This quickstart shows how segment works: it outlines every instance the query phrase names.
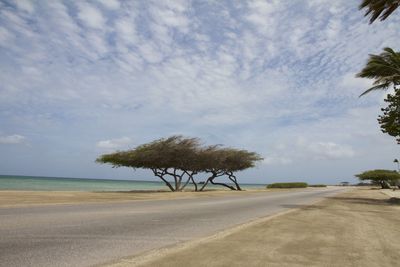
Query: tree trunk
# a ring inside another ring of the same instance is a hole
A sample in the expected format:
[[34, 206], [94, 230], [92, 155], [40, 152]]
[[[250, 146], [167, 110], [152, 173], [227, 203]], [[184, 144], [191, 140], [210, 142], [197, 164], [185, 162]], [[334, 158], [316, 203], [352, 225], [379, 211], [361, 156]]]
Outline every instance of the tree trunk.
[[193, 184], [195, 188], [195, 191], [198, 191], [198, 187], [196, 181], [195, 183], [194, 179], [192, 175], [191, 178]]
[[173, 173], [169, 172], [167, 167], [166, 169], [165, 167], [164, 171], [164, 175], [166, 174], [172, 176], [174, 180], [174, 190], [172, 191], [180, 191], [180, 181], [181, 177], [178, 177], [180, 176], [176, 174], [176, 169], [173, 169]]
[[216, 175], [214, 172], [211, 177], [210, 175], [209, 179], [208, 177], [206, 181], [199, 190], [199, 191], [203, 191], [206, 186], [210, 181], [210, 180], [215, 178], [216, 176]]
[[237, 190], [235, 187], [227, 185], [228, 184], [221, 183], [217, 183], [213, 181], [215, 179], [211, 179], [210, 182], [214, 185], [220, 185], [228, 188], [232, 190]]
[[218, 172], [220, 173], [213, 171], [208, 171], [212, 173], [212, 176], [209, 177], [204, 184], [200, 189], [199, 191], [203, 191], [203, 190], [209, 182], [212, 184], [216, 185], [220, 185], [228, 188], [232, 190], [238, 190], [235, 187], [227, 185], [228, 184], [214, 182], [214, 179], [218, 177], [222, 176], [226, 174], [225, 172]]
[[175, 190], [171, 184], [165, 179], [162, 177], [166, 174], [165, 171], [161, 171], [161, 173], [156, 169], [152, 169], [153, 172], [155, 176], [159, 177], [169, 188], [170, 190], [174, 192]]
[[174, 177], [176, 177], [175, 181], [176, 180], [177, 181], [176, 184], [176, 191], [182, 191], [183, 188], [181, 188], [181, 184], [182, 178], [184, 174], [183, 172], [181, 175], [177, 175], [176, 173], [176, 169], [174, 169]]
[[386, 181], [380, 181], [380, 182], [382, 189], [391, 189], [391, 188], [390, 184]]
[[190, 181], [191, 177], [189, 176], [187, 180], [180, 190], [182, 191], [188, 184]]
[[181, 175], [183, 176], [183, 174], [187, 174], [188, 175], [188, 179], [181, 189], [182, 190], [188, 185], [191, 180], [195, 188], [195, 191], [198, 191], [198, 188], [196, 182], [194, 180], [193, 176], [195, 173], [196, 172], [192, 172], [190, 173], [186, 171], [183, 171], [185, 172]]
[[171, 174], [174, 178], [175, 184], [175, 190], [178, 191], [179, 189], [179, 184], [178, 179], [176, 175], [176, 171], [174, 168], [174, 172], [175, 173]]
[[242, 191], [241, 187], [240, 186], [237, 181], [236, 176], [232, 174], [234, 173], [231, 172], [226, 173], [228, 174], [229, 178], [235, 185], [236, 186], [236, 190]]
[[173, 193], [175, 190], [171, 184], [165, 179], [161, 176], [157, 176], [163, 181], [164, 181], [164, 182], [169, 188]]

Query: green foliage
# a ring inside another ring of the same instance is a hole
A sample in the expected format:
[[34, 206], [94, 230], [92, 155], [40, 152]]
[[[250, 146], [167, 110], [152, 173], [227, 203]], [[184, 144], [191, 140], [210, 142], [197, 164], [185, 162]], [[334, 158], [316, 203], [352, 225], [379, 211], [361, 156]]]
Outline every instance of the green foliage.
[[327, 187], [327, 185], [323, 184], [315, 184], [311, 185], [308, 185], [308, 187]]
[[[197, 190], [197, 186], [192, 176], [201, 172], [212, 173], [212, 176], [206, 180], [214, 184], [213, 179], [219, 176], [228, 175], [228, 179], [235, 183], [236, 187], [232, 187], [225, 184], [217, 183], [235, 190], [241, 190], [237, 182], [233, 172], [244, 170], [255, 166], [256, 162], [263, 159], [257, 153], [231, 148], [226, 148], [219, 146], [214, 146], [202, 147], [199, 138], [185, 138], [181, 136], [174, 136], [161, 139], [142, 145], [130, 150], [117, 152], [103, 155], [96, 159], [96, 162], [110, 164], [114, 167], [130, 167], [135, 168], [151, 169], [155, 175], [163, 180], [172, 191], [182, 190], [188, 183], [190, 179]], [[167, 181], [166, 176], [173, 177], [174, 181], [174, 187]], [[184, 175], [188, 176], [186, 183], [181, 184]]]
[[244, 170], [255, 166], [256, 162], [263, 159], [255, 152], [250, 152], [246, 150], [242, 150], [231, 148], [222, 148], [218, 146], [209, 146], [198, 151], [196, 159], [193, 167], [198, 171], [208, 171], [215, 170], [228, 172], [232, 172]]
[[382, 108], [383, 114], [378, 117], [378, 121], [381, 127], [382, 132], [386, 133], [396, 138], [398, 144], [400, 144], [400, 90], [398, 87], [395, 91], [394, 95], [388, 94], [385, 100], [388, 104], [387, 108]]
[[[385, 101], [389, 103], [388, 107], [382, 109], [383, 114], [377, 118], [383, 132], [395, 137], [398, 143], [400, 144], [400, 121], [399, 94], [397, 86], [400, 86], [400, 54], [387, 46], [380, 55], [371, 55], [365, 67], [356, 75], [357, 77], [373, 79], [373, 86], [362, 93], [360, 97], [374, 90], [385, 90], [392, 86], [395, 90], [395, 96], [388, 95]], [[370, 24], [374, 22], [378, 18], [382, 21], [388, 18], [400, 5], [400, 0], [363, 0], [358, 9], [366, 9], [365, 16], [370, 16]]]
[[396, 171], [378, 169], [376, 170], [372, 170], [366, 171], [360, 174], [354, 175], [362, 181], [365, 180], [369, 180], [374, 184], [379, 184], [384, 188], [388, 188], [388, 184], [393, 184], [400, 180], [400, 174]]
[[305, 188], [309, 185], [307, 183], [301, 182], [292, 182], [288, 183], [275, 183], [267, 185], [267, 188]]
[[263, 159], [257, 153], [231, 148], [224, 148], [217, 146], [201, 147], [199, 139], [195, 138], [185, 138], [181, 136], [174, 136], [157, 140], [147, 144], [141, 145], [134, 149], [107, 154], [103, 155], [95, 160], [99, 163], [109, 163], [115, 167], [119, 167], [123, 166], [127, 167], [148, 169], [159, 168], [174, 168], [183, 170], [204, 171], [212, 170], [227, 171], [239, 171], [256, 166], [256, 162]]
[[370, 23], [372, 23], [378, 18], [382, 21], [386, 19], [398, 8], [400, 4], [400, 0], [363, 0], [358, 9], [362, 9], [366, 8], [367, 10], [365, 14], [365, 16], [367, 16], [371, 15], [370, 19]]
[[119, 167], [123, 166], [126, 167], [150, 169], [167, 168], [174, 168], [185, 169], [191, 165], [201, 142], [196, 138], [184, 138], [181, 136], [172, 136], [172, 137], [160, 139], [147, 144], [140, 145], [134, 149], [107, 154], [103, 155], [96, 159], [96, 162], [101, 163], [107, 163], [112, 165], [115, 167]]
[[362, 96], [374, 90], [384, 90], [392, 86], [400, 85], [400, 52], [395, 52], [392, 48], [386, 47], [383, 52], [379, 55], [370, 55], [366, 65], [356, 76], [357, 77], [372, 79], [374, 80], [373, 86], [365, 91], [359, 96]]
[[400, 174], [396, 171], [389, 170], [375, 169], [377, 170], [372, 170], [366, 171], [360, 174], [354, 175], [361, 180], [381, 181], [382, 180], [388, 181], [392, 181], [400, 179]]

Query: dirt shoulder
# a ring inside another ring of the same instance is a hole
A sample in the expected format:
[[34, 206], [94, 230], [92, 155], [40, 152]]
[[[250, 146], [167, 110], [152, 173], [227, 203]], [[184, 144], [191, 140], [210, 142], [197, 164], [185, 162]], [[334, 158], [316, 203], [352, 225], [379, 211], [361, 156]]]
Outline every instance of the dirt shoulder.
[[399, 266], [400, 262], [400, 205], [390, 201], [390, 197], [377, 190], [363, 189], [358, 189], [325, 200], [309, 207], [302, 207], [292, 212], [242, 228], [227, 235], [209, 239], [177, 248], [166, 249], [163, 253], [153, 252], [116, 263], [112, 266], [259, 266]]
[[69, 191], [22, 191], [0, 190], [0, 207], [8, 207], [32, 205], [67, 204], [92, 203], [112, 202], [121, 202], [137, 200], [155, 200], [180, 199], [206, 197], [232, 196], [236, 196], [256, 193], [269, 192], [278, 192], [287, 191], [288, 189], [277, 190], [261, 189], [256, 189], [237, 192], [239, 191], [222, 190], [198, 192], [174, 192], [162, 191], [158, 192], [154, 191], [146, 191], [108, 192], [91, 192]]

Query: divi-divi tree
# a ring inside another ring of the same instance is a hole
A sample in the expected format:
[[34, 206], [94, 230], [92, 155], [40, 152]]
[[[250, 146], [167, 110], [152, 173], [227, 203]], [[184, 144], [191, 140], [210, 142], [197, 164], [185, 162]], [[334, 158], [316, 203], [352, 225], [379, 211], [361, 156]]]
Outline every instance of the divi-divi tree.
[[383, 189], [388, 189], [390, 188], [390, 184], [397, 184], [400, 179], [400, 175], [397, 171], [376, 169], [378, 170], [372, 170], [366, 171], [360, 174], [354, 175], [362, 181], [366, 180], [370, 180], [371, 182], [375, 184], [379, 184], [382, 188]]
[[[102, 155], [95, 162], [111, 164], [114, 167], [126, 167], [148, 169], [152, 171], [154, 175], [161, 179], [171, 191], [182, 191], [188, 184], [192, 184], [197, 192], [205, 189], [208, 184], [220, 185], [233, 190], [242, 190], [234, 173], [240, 171], [253, 167], [256, 163], [262, 159], [257, 153], [244, 150], [223, 147], [219, 145], [211, 146], [202, 146], [199, 138], [186, 138], [182, 136], [172, 136], [141, 145], [133, 149]], [[206, 176], [201, 186], [194, 178], [202, 175]], [[217, 180], [217, 178], [225, 176], [230, 183], [225, 183]]]

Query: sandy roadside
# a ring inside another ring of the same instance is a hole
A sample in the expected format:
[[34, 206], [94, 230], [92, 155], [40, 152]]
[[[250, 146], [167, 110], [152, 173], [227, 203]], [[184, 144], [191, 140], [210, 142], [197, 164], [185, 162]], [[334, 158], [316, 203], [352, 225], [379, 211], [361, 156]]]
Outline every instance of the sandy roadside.
[[378, 190], [359, 189], [319, 202], [313, 206], [302, 207], [292, 212], [240, 228], [227, 235], [218, 236], [176, 247], [168, 248], [161, 252], [157, 251], [131, 258], [124, 259], [112, 265], [113, 267], [140, 266], [282, 266], [399, 266], [400, 260], [400, 233], [399, 229], [400, 221], [400, 205], [389, 201], [389, 197]]
[[[218, 190], [216, 191], [192, 192], [108, 192], [91, 192], [69, 191], [18, 191], [0, 190], [0, 207], [8, 207], [32, 205], [67, 204], [92, 203], [112, 202], [122, 202], [136, 200], [151, 200], [174, 199], [179, 199], [205, 197], [216, 197], [220, 196], [250, 194], [262, 192], [278, 192], [287, 191], [287, 189], [251, 189], [253, 190], [239, 191]], [[314, 190], [310, 188], [309, 190]]]
[[170, 192], [92, 192], [70, 191], [0, 191], [0, 207], [24, 206], [29, 205], [67, 204], [92, 203], [111, 202], [109, 201], [120, 202], [136, 200], [151, 200], [168, 199], [189, 198], [205, 196], [212, 196], [224, 194], [228, 194], [231, 192], [224, 191], [212, 192], [214, 191], [206, 192], [202, 192], [199, 194], [192, 192], [180, 192], [176, 193]]

